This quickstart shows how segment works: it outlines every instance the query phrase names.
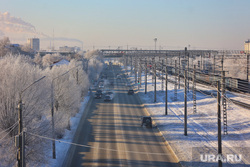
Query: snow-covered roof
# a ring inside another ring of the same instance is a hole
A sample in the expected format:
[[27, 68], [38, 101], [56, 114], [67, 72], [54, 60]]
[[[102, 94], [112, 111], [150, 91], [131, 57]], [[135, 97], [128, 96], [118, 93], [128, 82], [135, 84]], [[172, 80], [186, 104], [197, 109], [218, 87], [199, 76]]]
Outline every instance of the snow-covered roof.
[[57, 66], [64, 65], [68, 65], [69, 63], [69, 61], [65, 59], [63, 59], [58, 62], [53, 64], [52, 66]]

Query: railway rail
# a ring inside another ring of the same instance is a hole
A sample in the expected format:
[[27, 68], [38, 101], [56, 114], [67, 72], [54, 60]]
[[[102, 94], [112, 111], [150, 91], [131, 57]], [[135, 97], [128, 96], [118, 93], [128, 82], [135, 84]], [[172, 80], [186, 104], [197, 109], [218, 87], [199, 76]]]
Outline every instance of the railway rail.
[[[239, 106], [243, 107], [247, 109], [250, 109], [250, 104], [239, 101], [238, 100], [230, 99], [231, 102]], [[212, 97], [217, 97], [217, 93], [213, 92], [200, 90], [200, 92], [204, 94], [214, 96]], [[208, 83], [204, 82], [199, 82], [200, 84], [209, 85]], [[175, 84], [175, 81], [171, 80], [169, 80], [169, 82]], [[183, 87], [185, 85], [183, 84], [179, 84]], [[163, 77], [164, 81], [166, 79], [162, 76], [160, 77]], [[153, 74], [152, 71], [151, 74]], [[229, 91], [231, 91], [230, 89]]]

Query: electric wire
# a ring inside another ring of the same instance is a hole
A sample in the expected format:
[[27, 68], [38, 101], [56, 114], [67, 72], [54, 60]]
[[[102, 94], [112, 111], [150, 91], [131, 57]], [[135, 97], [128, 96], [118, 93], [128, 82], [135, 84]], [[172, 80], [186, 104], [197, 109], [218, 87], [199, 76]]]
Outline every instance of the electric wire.
[[105, 148], [101, 147], [97, 147], [86, 145], [70, 142], [60, 140], [47, 137], [43, 136], [28, 132], [25, 133], [32, 135], [33, 136], [34, 136], [45, 139], [53, 141], [53, 140], [61, 143], [64, 143], [77, 146], [82, 147], [96, 149], [108, 151], [117, 152], [131, 153], [138, 154], [153, 155], [170, 155], [172, 154], [160, 153], [156, 153], [142, 152], [130, 151], [126, 151], [114, 149]]
[[12, 125], [8, 128], [4, 130], [1, 132], [0, 131], [0, 136], [3, 132], [4, 133], [10, 129], [18, 123], [18, 121]]
[[9, 131], [9, 132], [4, 135], [0, 140], [1, 142], [7, 135], [8, 137], [8, 135], [17, 125], [17, 123], [13, 124], [16, 125], [12, 127]]

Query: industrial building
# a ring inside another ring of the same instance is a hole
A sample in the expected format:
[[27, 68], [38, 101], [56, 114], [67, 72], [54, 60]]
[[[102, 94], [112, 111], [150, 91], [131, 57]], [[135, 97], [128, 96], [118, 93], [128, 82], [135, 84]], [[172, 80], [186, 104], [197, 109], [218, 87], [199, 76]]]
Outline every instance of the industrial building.
[[40, 49], [40, 39], [38, 38], [29, 38], [27, 41], [27, 42], [31, 49], [33, 49], [35, 51], [39, 51]]

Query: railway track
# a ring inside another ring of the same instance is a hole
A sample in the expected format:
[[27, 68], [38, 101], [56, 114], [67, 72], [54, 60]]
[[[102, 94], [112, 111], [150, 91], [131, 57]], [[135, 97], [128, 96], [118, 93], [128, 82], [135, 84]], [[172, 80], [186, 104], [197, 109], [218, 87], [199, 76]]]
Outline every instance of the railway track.
[[249, 104], [242, 102], [236, 100], [230, 99], [233, 103], [239, 106], [243, 107], [247, 109], [250, 109], [250, 104]]
[[[243, 107], [247, 109], [250, 109], [250, 104], [239, 101], [238, 100], [230, 99], [231, 102], [239, 106]], [[200, 90], [201, 93], [215, 97], [217, 97], [217, 93], [213, 92]], [[170, 80], [169, 78], [168, 82], [175, 84], [175, 81], [174, 80]], [[202, 82], [197, 82], [204, 85], [210, 86], [209, 84]], [[185, 84], [181, 84], [179, 85], [183, 87], [184, 85]], [[164, 78], [163, 78], [164, 80], [166, 79]], [[151, 73], [152, 75], [152, 72]]]

